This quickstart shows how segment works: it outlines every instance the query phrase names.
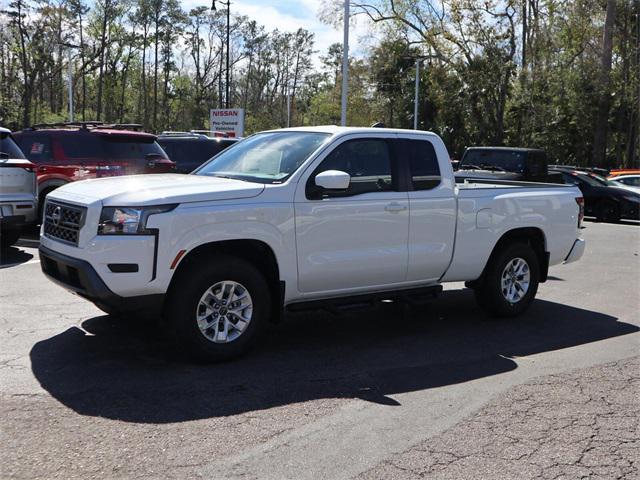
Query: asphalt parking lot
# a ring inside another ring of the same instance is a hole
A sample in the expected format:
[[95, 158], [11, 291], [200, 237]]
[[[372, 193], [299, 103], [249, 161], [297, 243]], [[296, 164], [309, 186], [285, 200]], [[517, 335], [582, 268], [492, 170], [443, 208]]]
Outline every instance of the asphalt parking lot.
[[584, 259], [572, 265], [553, 267], [532, 308], [517, 321], [490, 321], [475, 305], [472, 293], [459, 284], [449, 285], [439, 299], [414, 311], [392, 306], [341, 317], [318, 314], [297, 315], [272, 328], [255, 351], [243, 359], [220, 365], [196, 365], [169, 349], [169, 343], [157, 326], [134, 319], [115, 319], [46, 280], [40, 271], [36, 235], [26, 239], [2, 258], [0, 273], [0, 409], [1, 415], [0, 474], [1, 478], [234, 478], [279, 479], [356, 478], [640, 478], [640, 372], [640, 224], [604, 224], [587, 222], [583, 235], [588, 244]]

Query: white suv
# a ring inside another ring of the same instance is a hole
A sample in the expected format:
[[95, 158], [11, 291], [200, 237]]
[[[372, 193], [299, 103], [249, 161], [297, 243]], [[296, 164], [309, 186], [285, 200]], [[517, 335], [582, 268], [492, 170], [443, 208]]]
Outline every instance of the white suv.
[[24, 155], [14, 141], [9, 130], [0, 127], [0, 243], [3, 249], [13, 245], [18, 239], [23, 226], [35, 222], [37, 209], [37, 201], [36, 166], [26, 159]]

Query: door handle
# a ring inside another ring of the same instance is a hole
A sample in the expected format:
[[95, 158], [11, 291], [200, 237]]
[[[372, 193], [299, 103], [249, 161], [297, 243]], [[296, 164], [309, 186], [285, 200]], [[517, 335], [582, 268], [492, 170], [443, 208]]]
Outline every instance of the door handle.
[[407, 207], [396, 202], [393, 202], [385, 206], [385, 211], [394, 213], [403, 211], [407, 209]]

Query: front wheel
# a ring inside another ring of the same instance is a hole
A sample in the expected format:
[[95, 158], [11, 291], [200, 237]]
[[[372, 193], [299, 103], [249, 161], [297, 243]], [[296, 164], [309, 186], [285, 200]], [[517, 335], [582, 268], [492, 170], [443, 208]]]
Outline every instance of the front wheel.
[[176, 280], [168, 298], [165, 314], [170, 328], [175, 335], [179, 348], [189, 355], [201, 360], [211, 362], [230, 359], [242, 355], [253, 345], [267, 322], [271, 309], [271, 300], [267, 283], [262, 274], [250, 263], [242, 259], [223, 256], [206, 256], [185, 267]]
[[540, 276], [539, 262], [536, 252], [530, 245], [522, 243], [515, 243], [507, 246], [491, 258], [483, 277], [475, 289], [476, 300], [481, 307], [490, 314], [497, 317], [512, 317], [520, 314], [526, 310], [534, 299], [538, 288]]

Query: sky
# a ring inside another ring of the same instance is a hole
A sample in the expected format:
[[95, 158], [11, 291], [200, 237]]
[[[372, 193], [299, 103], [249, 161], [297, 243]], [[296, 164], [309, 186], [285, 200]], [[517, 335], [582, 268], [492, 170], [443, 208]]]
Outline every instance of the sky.
[[[315, 34], [315, 48], [318, 52], [317, 57], [325, 54], [329, 46], [333, 43], [343, 43], [343, 28], [336, 29], [330, 25], [325, 24], [317, 17], [323, 2], [319, 0], [232, 0], [231, 7], [232, 14], [237, 13], [245, 15], [263, 25], [269, 31], [277, 28], [281, 31], [295, 31], [299, 28], [305, 28]], [[361, 16], [353, 20], [350, 29], [350, 54], [354, 56], [362, 56], [365, 52], [370, 38], [369, 22]], [[182, 5], [185, 10], [198, 6], [211, 6], [210, 0], [182, 0]], [[320, 63], [316, 59], [316, 64]], [[217, 8], [225, 8], [221, 6]]]

